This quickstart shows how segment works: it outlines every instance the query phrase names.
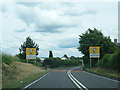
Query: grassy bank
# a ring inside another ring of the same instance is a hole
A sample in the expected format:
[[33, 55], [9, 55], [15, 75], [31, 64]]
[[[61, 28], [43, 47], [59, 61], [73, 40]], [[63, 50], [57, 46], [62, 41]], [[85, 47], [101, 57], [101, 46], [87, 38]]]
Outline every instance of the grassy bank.
[[19, 80], [9, 80], [4, 84], [3, 85], [3, 89], [6, 88], [22, 88], [29, 84], [35, 80], [41, 77], [47, 73], [47, 70], [46, 72], [42, 72], [41, 74], [41, 72], [33, 75], [31, 75], [25, 78], [23, 78]]
[[2, 70], [3, 68], [2, 73], [2, 77], [3, 75], [2, 79], [3, 79], [2, 86], [3, 90], [5, 88], [21, 88], [27, 85], [38, 78], [39, 78], [48, 72], [47, 70], [43, 70], [45, 69], [41, 67], [37, 67], [31, 64], [24, 63], [15, 61], [12, 62], [12, 63], [8, 65], [8, 64], [3, 63], [2, 66]]
[[119, 80], [120, 80], [120, 72], [118, 75], [118, 72], [114, 70], [105, 69], [101, 68], [94, 68], [88, 69], [90, 68], [85, 68], [85, 72], [86, 71], [99, 75], [103, 76], [114, 79]]

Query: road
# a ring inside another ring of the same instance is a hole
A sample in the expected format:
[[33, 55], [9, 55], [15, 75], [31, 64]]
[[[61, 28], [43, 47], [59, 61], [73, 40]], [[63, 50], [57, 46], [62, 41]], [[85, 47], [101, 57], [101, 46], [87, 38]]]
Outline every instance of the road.
[[81, 66], [77, 67], [63, 69], [60, 69], [52, 70], [52, 72], [50, 72], [41, 78], [40, 78], [32, 83], [28, 85], [25, 88], [24, 86], [24, 90], [31, 88], [40, 88], [38, 89], [49, 88], [47, 89], [53, 88], [57, 89], [58, 88], [62, 88], [71, 89], [69, 88], [76, 90], [80, 90], [78, 89], [82, 90], [101, 89], [101, 90], [105, 89], [110, 90], [119, 90], [118, 88], [119, 86], [118, 81], [110, 79], [103, 77], [93, 74], [86, 72], [82, 70]]

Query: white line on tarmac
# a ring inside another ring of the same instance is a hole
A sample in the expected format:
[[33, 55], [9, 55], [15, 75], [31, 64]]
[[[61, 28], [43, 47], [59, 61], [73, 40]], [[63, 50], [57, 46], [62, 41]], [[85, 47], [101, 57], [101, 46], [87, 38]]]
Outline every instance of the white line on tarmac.
[[78, 88], [82, 90], [82, 88], [73, 80], [68, 72], [67, 73], [68, 75], [71, 80], [77, 87]]
[[[103, 76], [101, 76], [94, 74], [84, 71], [85, 73], [93, 75], [99, 77], [109, 80], [117, 82], [117, 83], [120, 82], [120, 81], [115, 80], [113, 79], [107, 78]], [[79, 66], [77, 67], [76, 67], [70, 70], [76, 69], [81, 67]]]
[[79, 86], [80, 85], [86, 90], [88, 90], [85, 86], [76, 79], [71, 73], [70, 71], [70, 75], [73, 77], [74, 81], [75, 79], [78, 84], [79, 82]]
[[48, 73], [46, 74], [40, 78], [29, 84], [22, 89], [23, 90], [27, 88], [33, 84], [40, 80], [44, 77], [50, 73]]
[[85, 90], [89, 90], [81, 83], [71, 74], [71, 70], [70, 69], [67, 73], [69, 77], [77, 87], [81, 90], [83, 90], [82, 88], [86, 89]]

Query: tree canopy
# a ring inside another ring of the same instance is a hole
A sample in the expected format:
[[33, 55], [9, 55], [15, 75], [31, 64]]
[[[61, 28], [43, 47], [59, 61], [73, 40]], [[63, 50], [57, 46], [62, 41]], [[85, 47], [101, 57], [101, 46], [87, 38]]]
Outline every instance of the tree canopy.
[[88, 29], [85, 33], [81, 33], [83, 34], [78, 36], [80, 37], [79, 40], [79, 45], [78, 50], [82, 52], [84, 55], [84, 57], [89, 58], [89, 46], [100, 46], [101, 54], [100, 52], [101, 59], [105, 54], [109, 54], [114, 53], [115, 49], [116, 51], [116, 46], [111, 40], [109, 36], [108, 37], [103, 35], [103, 33], [95, 28], [92, 30], [93, 29]]
[[19, 57], [23, 59], [25, 59], [26, 53], [26, 48], [36, 48], [36, 53], [38, 56], [38, 52], [39, 48], [38, 44], [35, 43], [31, 38], [32, 37], [27, 37], [25, 42], [23, 42], [23, 43], [19, 49], [20, 53], [19, 55], [21, 55]]
[[52, 51], [49, 51], [49, 58], [53, 58], [53, 54]]

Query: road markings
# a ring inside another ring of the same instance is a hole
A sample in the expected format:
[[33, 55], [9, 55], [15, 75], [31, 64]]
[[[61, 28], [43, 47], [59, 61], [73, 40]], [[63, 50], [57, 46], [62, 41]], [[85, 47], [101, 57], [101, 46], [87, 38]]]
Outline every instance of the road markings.
[[[67, 70], [54, 70], [51, 72], [65, 72], [69, 70]], [[73, 70], [70, 72], [85, 72], [82, 70]]]
[[[103, 76], [101, 76], [94, 74], [84, 71], [82, 71], [88, 74], [90, 74], [94, 76], [100, 77], [105, 79], [117, 82], [117, 83], [120, 82], [120, 81], [115, 80], [113, 79], [107, 78]], [[79, 65], [78, 67], [76, 67], [70, 70], [76, 69], [81, 67]], [[82, 69], [83, 68], [81, 68], [81, 69]]]
[[78, 87], [76, 88], [79, 88], [81, 90], [89, 90], [81, 83], [71, 74], [71, 70], [70, 69], [67, 73], [72, 82]]
[[50, 73], [48, 73], [46, 74], [40, 78], [29, 84], [22, 89], [23, 90], [27, 88], [33, 84], [40, 80], [44, 77]]
[[68, 72], [67, 73], [69, 77], [72, 81], [77, 87], [77, 88], [82, 89], [72, 78]]
[[51, 72], [66, 72], [68, 70], [54, 70]]
[[85, 73], [90, 74], [94, 76], [100, 77], [105, 79], [117, 82], [119, 82], [119, 81], [108, 78], [107, 78], [103, 76], [101, 76], [94, 74], [84, 71]]

